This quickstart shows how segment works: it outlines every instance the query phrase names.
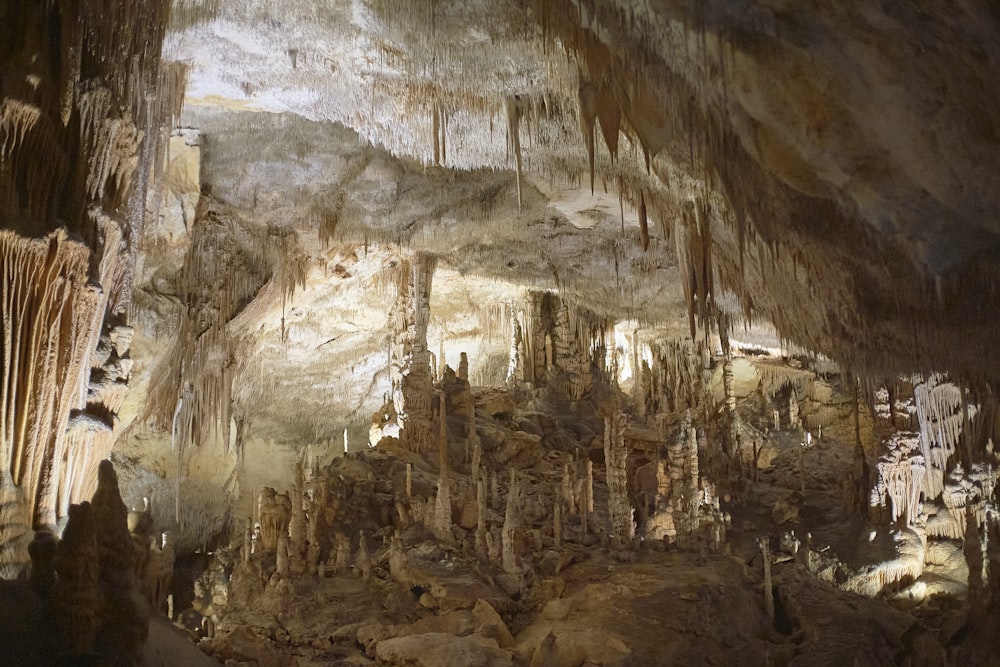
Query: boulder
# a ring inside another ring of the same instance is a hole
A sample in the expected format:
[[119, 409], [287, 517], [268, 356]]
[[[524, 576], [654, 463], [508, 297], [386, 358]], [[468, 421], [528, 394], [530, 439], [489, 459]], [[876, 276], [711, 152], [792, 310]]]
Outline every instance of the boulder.
[[500, 648], [496, 640], [474, 635], [463, 637], [457, 637], [443, 633], [429, 633], [383, 640], [376, 645], [376, 658], [384, 665], [403, 667], [509, 667], [513, 665], [511, 653]]

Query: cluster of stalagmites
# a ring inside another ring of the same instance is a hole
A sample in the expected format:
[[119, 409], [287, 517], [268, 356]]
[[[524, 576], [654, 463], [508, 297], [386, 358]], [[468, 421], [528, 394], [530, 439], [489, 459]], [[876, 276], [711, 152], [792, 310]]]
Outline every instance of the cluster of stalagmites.
[[[205, 619], [203, 647], [218, 657], [238, 659], [233, 633], [248, 609], [272, 604], [281, 620], [294, 618], [297, 597], [327, 581], [358, 581], [393, 609], [395, 595], [406, 594], [423, 610], [447, 610], [471, 603], [506, 613], [520, 600], [537, 600], [546, 582], [588, 549], [601, 548], [625, 563], [636, 559], [638, 546], [663, 550], [667, 545], [724, 547], [727, 522], [711, 483], [699, 473], [699, 453], [706, 445], [689, 409], [678, 416], [658, 415], [655, 429], [645, 429], [609, 399], [593, 402], [562, 424], [540, 396], [551, 397], [554, 389], [517, 383], [505, 390], [472, 390], [468, 380], [468, 360], [463, 354], [457, 372], [446, 366], [436, 373], [429, 400], [436, 451], [428, 452], [428, 442], [393, 437], [385, 428], [395, 421], [394, 406], [388, 404], [373, 417], [372, 449], [339, 457], [324, 469], [309, 457], [295, 468], [292, 487], [286, 495], [268, 487], [259, 492], [256, 516], [248, 520], [241, 545], [217, 553], [217, 562], [202, 578], [195, 608]], [[390, 630], [363, 626], [352, 639], [371, 657], [381, 657], [393, 639]], [[642, 437], [652, 432], [655, 462], [642, 466], [633, 453], [643, 451]], [[587, 367], [590, 387], [605, 381], [591, 362]], [[571, 382], [559, 385], [569, 398], [584, 384]], [[557, 355], [546, 374], [560, 370]], [[617, 389], [607, 388], [597, 396], [614, 396]]]
[[70, 506], [68, 520], [60, 538], [49, 530], [37, 531], [28, 547], [31, 563], [28, 585], [45, 604], [45, 618], [53, 625], [59, 645], [55, 651], [66, 660], [99, 660], [100, 664], [139, 665], [147, 633], [151, 610], [161, 609], [166, 601], [173, 568], [173, 551], [165, 536], [162, 544], [151, 535], [152, 519], [147, 511], [129, 513], [121, 498], [116, 474], [110, 462], [105, 460], [100, 463], [96, 490], [91, 501]]

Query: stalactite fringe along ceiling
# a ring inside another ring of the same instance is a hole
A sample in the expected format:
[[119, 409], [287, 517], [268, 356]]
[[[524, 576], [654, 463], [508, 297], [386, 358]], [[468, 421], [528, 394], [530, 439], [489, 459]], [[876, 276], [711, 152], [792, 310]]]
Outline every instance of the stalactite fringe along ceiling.
[[[665, 6], [638, 10], [624, 3], [500, 2], [481, 17], [464, 4], [370, 2], [353, 5], [348, 14], [371, 57], [359, 80], [352, 64], [322, 53], [324, 40], [295, 46], [289, 77], [299, 82], [328, 77], [331, 68], [343, 75], [335, 102], [302, 102], [307, 116], [336, 119], [356, 127], [364, 139], [427, 164], [459, 168], [510, 168], [516, 173], [509, 195], [523, 210], [535, 194], [532, 181], [585, 184], [615, 192], [631, 213], [626, 233], [638, 247], [657, 254], [675, 232], [680, 236], [666, 251], [699, 260], [686, 271], [690, 306], [696, 319], [713, 318], [712, 292], [720, 286], [739, 296], [741, 318], [773, 321], [784, 338], [866, 373], [882, 375], [935, 366], [980, 371], [979, 365], [963, 362], [955, 340], [964, 339], [981, 356], [992, 325], [978, 293], [996, 294], [996, 267], [980, 256], [945, 266], [916, 246], [876, 232], [878, 220], [859, 193], [840, 187], [827, 173], [813, 174], [812, 156], [788, 143], [802, 122], [785, 123], [773, 108], [792, 93], [769, 82], [767, 71], [795, 68], [800, 54], [781, 52], [790, 65], [754, 45], [753, 35], [773, 36], [795, 18], [747, 5], [742, 15], [714, 7]], [[237, 63], [254, 81], [251, 103], [268, 105], [276, 74], [262, 63]], [[239, 19], [217, 3], [186, 3], [190, 22], [229, 26]], [[344, 224], [339, 194], [316, 214], [327, 228]], [[807, 87], [797, 105], [806, 106], [820, 94], [791, 70], [788, 81]], [[917, 214], [908, 209], [900, 225], [918, 224]], [[177, 53], [188, 53], [182, 28]], [[287, 21], [306, 20], [292, 7]], [[387, 123], [401, 111], [407, 122]], [[858, 133], [869, 128], [852, 125], [844, 131]], [[769, 90], [778, 102], [758, 99]], [[876, 287], [894, 280], [898, 290]], [[854, 45], [855, 34], [837, 37]], [[617, 43], [633, 44], [635, 48], [615, 49]], [[441, 36], [463, 35], [443, 43]]]

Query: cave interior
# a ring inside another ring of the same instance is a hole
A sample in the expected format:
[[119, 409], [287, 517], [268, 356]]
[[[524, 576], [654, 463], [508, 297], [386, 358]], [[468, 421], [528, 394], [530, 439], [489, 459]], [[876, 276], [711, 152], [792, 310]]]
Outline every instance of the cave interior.
[[989, 0], [799, 3], [782, 0], [143, 0], [0, 0], [0, 663], [14, 665], [349, 667], [744, 665], [1000, 665], [1000, 513], [997, 506], [1000, 422], [1000, 6]]

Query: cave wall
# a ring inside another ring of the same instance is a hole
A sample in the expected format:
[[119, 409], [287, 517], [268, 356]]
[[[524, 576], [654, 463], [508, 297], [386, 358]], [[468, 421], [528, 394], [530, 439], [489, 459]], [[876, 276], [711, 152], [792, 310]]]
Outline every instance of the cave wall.
[[169, 2], [132, 3], [119, 0], [94, 0], [85, 2], [0, 3], [0, 209], [3, 338], [0, 345], [3, 373], [0, 401], [0, 464], [24, 493], [23, 520], [31, 525], [53, 525], [67, 514], [69, 503], [89, 498], [97, 484], [97, 463], [110, 452], [115, 416], [128, 375], [128, 330], [122, 326], [130, 295], [131, 276], [152, 166], [162, 144], [161, 125], [178, 112], [184, 89], [184, 67], [163, 64], [160, 51], [169, 11]]

